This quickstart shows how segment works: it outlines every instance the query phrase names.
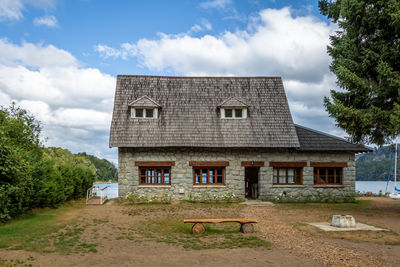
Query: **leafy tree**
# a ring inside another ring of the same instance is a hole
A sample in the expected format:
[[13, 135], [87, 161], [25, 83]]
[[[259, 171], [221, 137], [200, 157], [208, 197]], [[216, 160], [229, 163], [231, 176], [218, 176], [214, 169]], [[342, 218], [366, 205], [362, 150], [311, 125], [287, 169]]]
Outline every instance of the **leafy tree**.
[[10, 108], [0, 108], [0, 221], [5, 221], [29, 209], [36, 207], [55, 207], [71, 199], [77, 199], [85, 196], [86, 190], [92, 185], [96, 175], [96, 168], [87, 158], [73, 154], [67, 150], [59, 148], [44, 148], [40, 141], [40, 135], [41, 127], [39, 122], [25, 110], [19, 108], [12, 104]]
[[331, 117], [335, 118], [338, 126], [344, 129], [351, 137], [353, 142], [368, 142], [380, 145], [393, 139], [400, 134], [400, 98], [399, 94], [400, 86], [400, 1], [396, 0], [339, 0], [335, 1], [321, 0], [319, 4], [320, 12], [339, 25], [339, 30], [331, 37], [331, 44], [328, 48], [328, 53], [332, 58], [330, 69], [337, 77], [337, 84], [342, 90], [331, 90], [331, 99], [325, 97], [324, 104]]
[[0, 220], [6, 220], [26, 210], [29, 206], [33, 188], [32, 173], [32, 166], [33, 162], [38, 161], [41, 157], [41, 146], [39, 137], [41, 129], [40, 124], [35, 118], [26, 111], [15, 106], [13, 103], [8, 110], [4, 108], [0, 109]]

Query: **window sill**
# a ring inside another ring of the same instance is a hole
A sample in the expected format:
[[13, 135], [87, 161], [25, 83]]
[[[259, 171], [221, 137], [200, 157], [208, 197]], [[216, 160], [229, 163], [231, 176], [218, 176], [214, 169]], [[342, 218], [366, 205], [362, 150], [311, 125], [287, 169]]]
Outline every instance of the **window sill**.
[[171, 185], [139, 185], [138, 188], [152, 188], [156, 187], [167, 188], [171, 187]]
[[154, 120], [159, 118], [156, 117], [131, 117], [131, 119], [140, 120]]
[[226, 185], [193, 185], [193, 188], [226, 188]]
[[246, 117], [247, 118], [243, 117], [236, 117], [238, 118], [234, 117], [234, 118], [229, 117], [220, 118], [223, 120], [243, 120], [248, 118]]
[[284, 185], [279, 184], [275, 185], [272, 185], [273, 189], [275, 186], [275, 188], [279, 188], [292, 187], [290, 188], [295, 187], [297, 187], [302, 188], [300, 187], [305, 187], [305, 185], [300, 185], [296, 184], [290, 185], [292, 184], [286, 184]]
[[331, 184], [333, 185], [313, 185], [314, 188], [342, 188], [346, 186], [344, 185], [335, 185]]

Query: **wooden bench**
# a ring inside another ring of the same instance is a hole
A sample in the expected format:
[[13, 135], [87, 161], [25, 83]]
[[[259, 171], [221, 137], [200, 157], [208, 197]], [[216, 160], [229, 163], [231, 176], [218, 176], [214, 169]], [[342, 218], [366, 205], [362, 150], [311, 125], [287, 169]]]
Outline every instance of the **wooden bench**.
[[249, 233], [254, 231], [253, 223], [257, 223], [257, 219], [186, 219], [185, 218], [184, 223], [195, 223], [192, 227], [192, 232], [195, 234], [201, 234], [205, 232], [205, 228], [203, 224], [204, 223], [217, 223], [232, 222], [239, 223], [241, 224], [240, 231], [243, 233]]

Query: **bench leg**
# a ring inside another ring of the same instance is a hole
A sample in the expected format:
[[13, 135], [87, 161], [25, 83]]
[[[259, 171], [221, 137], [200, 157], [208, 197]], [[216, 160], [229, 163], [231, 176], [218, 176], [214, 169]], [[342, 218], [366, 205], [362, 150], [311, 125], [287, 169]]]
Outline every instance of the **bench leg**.
[[201, 234], [205, 232], [205, 228], [203, 224], [201, 223], [195, 223], [192, 227], [192, 233], [195, 234]]
[[252, 223], [243, 223], [242, 225], [241, 223], [240, 231], [243, 233], [250, 233], [254, 232], [254, 227]]

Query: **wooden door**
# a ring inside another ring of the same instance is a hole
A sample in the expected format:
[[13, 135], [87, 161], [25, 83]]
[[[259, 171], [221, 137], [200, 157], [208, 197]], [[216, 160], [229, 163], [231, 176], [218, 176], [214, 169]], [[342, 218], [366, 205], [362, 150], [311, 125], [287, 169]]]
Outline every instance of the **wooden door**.
[[246, 167], [245, 170], [245, 197], [251, 199], [255, 199], [258, 197], [256, 192], [258, 192], [258, 176], [259, 168], [255, 167]]

